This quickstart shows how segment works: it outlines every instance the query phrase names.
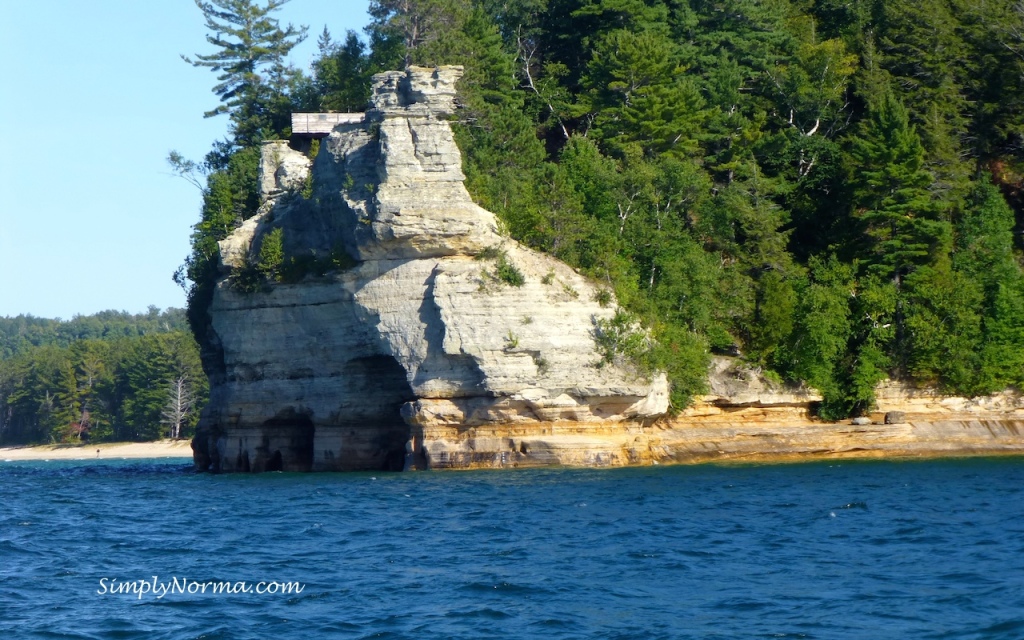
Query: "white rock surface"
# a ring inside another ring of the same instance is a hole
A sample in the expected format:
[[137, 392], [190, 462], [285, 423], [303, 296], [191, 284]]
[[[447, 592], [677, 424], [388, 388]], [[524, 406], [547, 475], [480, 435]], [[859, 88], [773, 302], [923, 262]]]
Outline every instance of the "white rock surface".
[[309, 173], [312, 162], [307, 156], [290, 148], [287, 141], [274, 140], [263, 143], [261, 150], [261, 164], [259, 177], [261, 193], [265, 196], [275, 196], [290, 190], [301, 189]]
[[760, 370], [752, 368], [736, 358], [723, 356], [713, 356], [709, 374], [709, 394], [701, 398], [701, 402], [730, 406], [762, 406], [805, 405], [822, 400], [821, 394], [812, 389], [771, 382], [763, 376]]

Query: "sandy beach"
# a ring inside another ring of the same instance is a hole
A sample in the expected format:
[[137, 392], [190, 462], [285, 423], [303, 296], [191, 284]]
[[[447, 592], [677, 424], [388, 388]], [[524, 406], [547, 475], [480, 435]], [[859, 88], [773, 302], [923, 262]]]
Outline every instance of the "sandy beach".
[[29, 460], [111, 459], [130, 458], [192, 458], [192, 451], [189, 440], [164, 440], [163, 441], [136, 443], [102, 443], [77, 445], [65, 444], [0, 448], [0, 461]]

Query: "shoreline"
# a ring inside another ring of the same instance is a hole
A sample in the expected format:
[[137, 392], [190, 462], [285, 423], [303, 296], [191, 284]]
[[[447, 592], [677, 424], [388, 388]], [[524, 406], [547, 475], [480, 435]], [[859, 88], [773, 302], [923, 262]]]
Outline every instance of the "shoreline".
[[[432, 466], [430, 470], [489, 469], [559, 466], [582, 468], [636, 467], [662, 465], [731, 464], [782, 464], [834, 460], [912, 460], [984, 457], [1024, 457], [1024, 421], [915, 421], [911, 424], [854, 426], [840, 423], [791, 422], [760, 424], [741, 421], [711, 422], [685, 420], [642, 429], [643, 435], [613, 430], [595, 434], [590, 425], [576, 425], [557, 434], [498, 433], [474, 434], [488, 440], [523, 439], [548, 454], [521, 456], [509, 465], [489, 456], [469, 462]], [[0, 462], [65, 460], [140, 459], [144, 458], [193, 460], [191, 440], [164, 440], [155, 442], [39, 445], [0, 448]], [[462, 449], [467, 443], [456, 437], [442, 449]]]
[[721, 464], [777, 464], [837, 460], [902, 460], [979, 457], [1024, 457], [1024, 420], [986, 419], [920, 420], [915, 415], [910, 423], [861, 425], [809, 421], [798, 416], [768, 416], [762, 407], [716, 415], [686, 416], [652, 425], [629, 428], [614, 425], [566, 424], [540, 432], [520, 427], [477, 427], [467, 430], [436, 427], [423, 430], [431, 470], [560, 466], [584, 468], [716, 463]]
[[0, 448], [0, 462], [35, 460], [43, 461], [50, 460], [83, 460], [162, 458], [171, 458], [192, 459], [191, 440], [163, 440], [151, 442], [77, 444], [59, 444], [4, 447]]

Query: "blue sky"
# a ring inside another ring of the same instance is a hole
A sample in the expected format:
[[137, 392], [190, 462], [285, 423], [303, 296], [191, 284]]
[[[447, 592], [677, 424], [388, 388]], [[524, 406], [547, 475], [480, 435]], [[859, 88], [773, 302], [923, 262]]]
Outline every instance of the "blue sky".
[[[184, 294], [170, 278], [189, 252], [190, 227], [199, 219], [200, 195], [195, 187], [171, 174], [165, 159], [171, 149], [200, 161], [215, 140], [226, 135], [227, 116], [205, 119], [201, 114], [217, 105], [214, 72], [185, 64], [179, 54], [211, 53], [201, 12], [191, 0], [48, 0], [44, 2], [0, 1], [0, 316], [28, 315], [65, 318], [110, 309], [141, 312], [149, 306], [184, 307]], [[325, 25], [338, 40], [348, 28], [359, 31], [368, 23], [367, 0], [292, 0], [275, 14], [282, 24], [309, 25], [309, 38], [292, 52], [291, 63], [307, 71], [316, 51], [316, 38]]]

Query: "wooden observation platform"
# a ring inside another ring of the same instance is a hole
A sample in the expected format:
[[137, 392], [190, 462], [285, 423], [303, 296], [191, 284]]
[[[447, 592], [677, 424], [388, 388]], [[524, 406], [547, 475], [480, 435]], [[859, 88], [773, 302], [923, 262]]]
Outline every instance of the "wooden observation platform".
[[365, 113], [291, 113], [291, 127], [293, 136], [317, 138], [323, 138], [330, 134], [334, 127], [340, 124], [359, 124], [363, 122]]

